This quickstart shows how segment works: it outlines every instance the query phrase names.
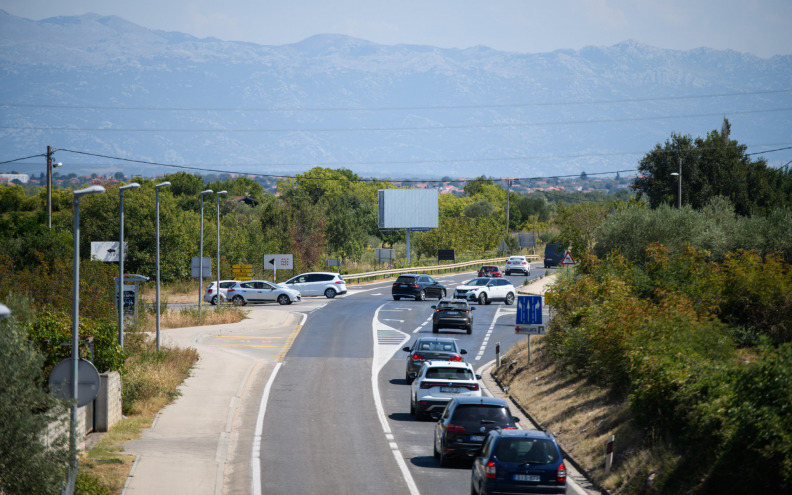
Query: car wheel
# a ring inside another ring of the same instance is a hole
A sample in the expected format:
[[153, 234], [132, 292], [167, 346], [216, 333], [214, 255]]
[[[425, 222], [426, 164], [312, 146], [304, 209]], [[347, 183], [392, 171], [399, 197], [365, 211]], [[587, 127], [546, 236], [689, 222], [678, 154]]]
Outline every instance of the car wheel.
[[482, 292], [482, 293], [479, 294], [478, 300], [478, 304], [481, 305], [488, 304], [488, 302], [486, 294]]
[[466, 327], [466, 330], [467, 334], [472, 334], [472, 324]]
[[210, 301], [212, 305], [217, 305], [218, 301], [218, 297], [217, 296], [213, 296], [215, 297], [212, 297], [211, 301]]
[[440, 455], [437, 449], [436, 443], [436, 439], [433, 446], [433, 456], [435, 459], [439, 459], [440, 457]]
[[289, 297], [285, 294], [280, 294], [282, 295], [278, 296], [277, 301], [280, 305], [285, 305], [290, 304], [291, 301], [290, 301]]
[[405, 380], [408, 385], [409, 385], [413, 382], [413, 378], [410, 377], [408, 373], [406, 373], [405, 376]]
[[440, 461], [441, 467], [446, 467], [450, 466], [451, 460], [442, 452], [440, 452]]
[[336, 292], [334, 289], [330, 288], [329, 288], [324, 291], [324, 295], [329, 299], [333, 298], [336, 296]]
[[426, 295], [425, 290], [421, 290], [418, 294], [415, 299], [418, 301], [422, 301], [425, 300]]
[[441, 300], [446, 297], [446, 291], [447, 290], [443, 289], [438, 297], [438, 300]]
[[434, 333], [438, 333], [439, 331], [439, 326], [435, 324], [433, 324], [432, 328], [432, 332]]
[[414, 402], [411, 396], [410, 407], [410, 414], [414, 416], [416, 416], [416, 411]]
[[508, 305], [512, 305], [514, 302], [514, 294], [510, 292], [509, 292], [506, 297], [505, 300], [505, 304]]
[[393, 296], [393, 299], [396, 301], [398, 301], [402, 298], [399, 296]]
[[240, 295], [236, 295], [232, 300], [233, 304], [236, 306], [244, 306], [246, 303], [245, 299]]

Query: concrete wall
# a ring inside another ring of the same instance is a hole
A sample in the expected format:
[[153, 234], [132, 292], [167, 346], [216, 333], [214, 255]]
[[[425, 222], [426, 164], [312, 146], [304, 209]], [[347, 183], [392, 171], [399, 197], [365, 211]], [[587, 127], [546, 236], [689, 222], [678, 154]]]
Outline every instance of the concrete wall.
[[95, 406], [94, 411], [94, 431], [101, 432], [106, 432], [122, 418], [122, 404], [121, 397], [122, 387], [120, 374], [116, 371], [100, 374], [100, 387], [99, 392], [94, 402]]

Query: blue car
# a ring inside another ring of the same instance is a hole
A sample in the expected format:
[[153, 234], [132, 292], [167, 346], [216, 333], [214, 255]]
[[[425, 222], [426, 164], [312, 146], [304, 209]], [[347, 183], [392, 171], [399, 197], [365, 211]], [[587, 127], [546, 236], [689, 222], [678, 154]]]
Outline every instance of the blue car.
[[567, 479], [565, 466], [561, 452], [553, 435], [543, 431], [533, 430], [496, 429], [489, 432], [479, 456], [475, 458], [472, 469], [471, 493], [481, 495], [512, 494], [566, 494]]

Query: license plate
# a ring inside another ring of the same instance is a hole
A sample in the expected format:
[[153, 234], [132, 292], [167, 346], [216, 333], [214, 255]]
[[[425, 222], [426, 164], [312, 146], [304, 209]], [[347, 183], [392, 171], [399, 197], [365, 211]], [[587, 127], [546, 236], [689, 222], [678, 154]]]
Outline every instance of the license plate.
[[459, 312], [455, 311], [449, 311], [445, 313], [449, 316], [458, 316], [459, 314]]
[[455, 387], [441, 387], [440, 390], [441, 392], [446, 393], [459, 393], [459, 388]]
[[477, 442], [483, 442], [485, 437], [484, 436], [476, 435], [471, 435], [470, 437], [470, 441]]
[[514, 480], [517, 481], [535, 482], [539, 482], [540, 481], [540, 477], [539, 475], [517, 474], [515, 475], [514, 476]]

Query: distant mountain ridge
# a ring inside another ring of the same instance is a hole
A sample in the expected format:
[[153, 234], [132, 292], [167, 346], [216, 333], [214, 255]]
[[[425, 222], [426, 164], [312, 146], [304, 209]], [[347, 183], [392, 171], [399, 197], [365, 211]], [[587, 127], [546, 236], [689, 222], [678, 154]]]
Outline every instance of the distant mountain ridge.
[[[294, 44], [267, 46], [147, 29], [118, 17], [90, 14], [33, 21], [0, 11], [0, 161], [43, 152], [46, 146], [152, 162], [273, 175], [293, 175], [315, 166], [350, 169], [366, 177], [540, 177], [634, 169], [643, 154], [675, 132], [699, 136], [719, 127], [724, 116], [732, 122], [732, 137], [756, 152], [792, 141], [792, 55], [766, 59], [743, 53], [702, 48], [686, 51], [660, 49], [630, 40], [615, 45], [534, 54], [505, 52], [479, 46], [461, 50], [414, 45], [382, 45], [342, 35], [320, 34]], [[62, 153], [58, 159], [84, 172], [161, 173], [170, 169]], [[36, 174], [41, 166], [20, 164], [3, 167]], [[770, 164], [792, 160], [792, 153], [767, 155]]]

